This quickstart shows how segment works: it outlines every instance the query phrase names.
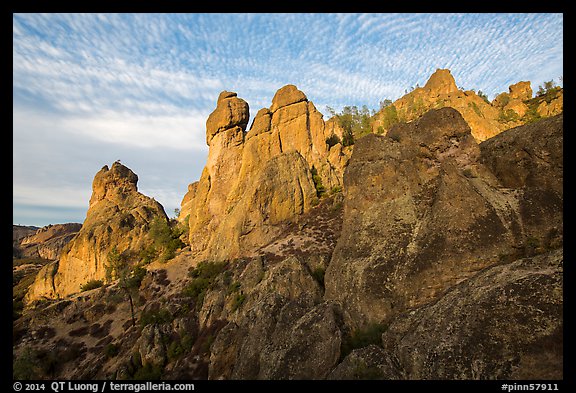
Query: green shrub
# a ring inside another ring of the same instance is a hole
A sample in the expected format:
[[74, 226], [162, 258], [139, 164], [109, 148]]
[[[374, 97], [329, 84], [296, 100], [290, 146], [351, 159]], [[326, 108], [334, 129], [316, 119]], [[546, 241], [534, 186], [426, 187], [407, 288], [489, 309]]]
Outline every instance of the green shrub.
[[483, 118], [484, 116], [478, 106], [475, 102], [470, 102], [469, 105], [474, 111], [478, 116]]
[[149, 245], [149, 246], [145, 248], [140, 251], [139, 256], [142, 262], [142, 263], [147, 264], [151, 262], [157, 258], [158, 256], [158, 251], [154, 245]]
[[176, 359], [181, 356], [184, 352], [184, 348], [182, 346], [179, 341], [176, 340], [171, 342], [167, 349], [167, 353], [168, 359], [172, 360]]
[[331, 136], [326, 139], [326, 143], [327, 143], [329, 148], [330, 148], [337, 144], [341, 143], [341, 141], [339, 137], [337, 135], [333, 134]]
[[217, 276], [225, 270], [227, 266], [227, 262], [211, 262], [203, 261], [194, 268], [190, 270], [189, 275], [192, 279], [184, 288], [182, 294], [191, 298], [194, 299], [196, 305], [201, 305], [207, 290], [213, 285]]
[[107, 358], [112, 358], [118, 355], [120, 350], [120, 346], [112, 343], [109, 343], [105, 348], [104, 352]]
[[391, 126], [399, 122], [399, 119], [396, 107], [394, 105], [390, 105], [385, 107], [381, 112], [382, 129], [380, 133], [380, 127], [378, 127], [378, 133], [383, 134], [385, 129], [390, 129]]
[[240, 282], [235, 282], [231, 284], [230, 284], [227, 291], [227, 294], [231, 294], [240, 290], [241, 284]]
[[486, 103], [490, 104], [490, 102], [487, 95], [480, 90], [479, 90], [477, 94], [479, 97], [483, 99]]
[[526, 112], [522, 118], [522, 121], [527, 124], [528, 124], [532, 123], [541, 119], [541, 118], [540, 114], [538, 114], [536, 105], [529, 105], [529, 109]]
[[164, 262], [174, 258], [176, 251], [185, 244], [179, 239], [185, 229], [179, 224], [170, 225], [168, 221], [159, 217], [155, 217], [151, 223], [149, 232], [152, 239], [155, 252], [159, 255], [160, 260]]
[[360, 110], [357, 106], [344, 106], [340, 113], [335, 113], [335, 111], [330, 108], [328, 108], [330, 115], [336, 117], [339, 125], [343, 128], [342, 143], [343, 146], [350, 146], [354, 144], [356, 139], [360, 138], [365, 135], [372, 132], [371, 127], [371, 120], [370, 111], [367, 106], [364, 105]]
[[145, 276], [147, 272], [146, 268], [138, 265], [133, 268], [133, 269], [130, 275], [126, 279], [126, 285], [130, 288], [139, 288], [143, 279]]
[[518, 114], [513, 110], [512, 109], [508, 109], [500, 112], [498, 120], [500, 122], [508, 122], [517, 121], [519, 118]]
[[340, 186], [334, 186], [331, 190], [331, 194], [334, 194], [342, 192], [342, 187]]
[[537, 91], [536, 96], [539, 97], [546, 95], [550, 93], [554, 93], [560, 89], [556, 84], [553, 79], [552, 80], [544, 82], [544, 86], [540, 85]]
[[102, 287], [104, 284], [102, 280], [91, 280], [86, 283], [80, 286], [80, 289], [82, 292], [98, 288]]
[[227, 266], [227, 262], [216, 262], [202, 261], [194, 268], [189, 271], [189, 276], [193, 278], [203, 278], [210, 279], [214, 278], [224, 271]]
[[476, 177], [472, 169], [470, 168], [465, 168], [462, 173], [463, 173], [464, 176], [468, 178], [472, 178]]
[[36, 358], [36, 354], [33, 350], [29, 348], [25, 348], [22, 354], [18, 357], [17, 357], [13, 363], [13, 379], [18, 380], [28, 380], [39, 379], [39, 371], [38, 362]]
[[15, 321], [21, 317], [23, 310], [24, 307], [23, 300], [19, 299], [21, 300], [13, 300], [13, 321]]
[[316, 189], [317, 197], [319, 198], [323, 197], [326, 193], [326, 191], [325, 187], [322, 183], [322, 179], [317, 172], [316, 168], [312, 167], [311, 171], [312, 175], [312, 179], [314, 183]]
[[160, 380], [163, 372], [162, 368], [158, 366], [147, 363], [146, 365], [136, 370], [133, 376], [133, 380]]
[[196, 304], [201, 305], [203, 302], [204, 297], [207, 290], [211, 284], [211, 280], [204, 278], [195, 278], [188, 284], [184, 287], [183, 291], [183, 295], [194, 299]]
[[240, 293], [238, 293], [234, 296], [231, 307], [232, 311], [233, 312], [237, 310], [244, 302], [246, 298], [246, 296], [241, 290]]
[[379, 323], [371, 323], [364, 328], [353, 331], [351, 335], [345, 338], [342, 342], [341, 353], [343, 357], [347, 356], [352, 350], [366, 347], [367, 346], [373, 344], [381, 346], [381, 335], [387, 330], [387, 326]]
[[171, 323], [174, 319], [173, 315], [166, 309], [161, 308], [157, 310], [142, 311], [140, 318], [140, 324], [142, 328], [150, 324], [162, 324]]
[[324, 286], [325, 269], [323, 267], [319, 266], [320, 267], [316, 267], [312, 272], [312, 276], [323, 288]]

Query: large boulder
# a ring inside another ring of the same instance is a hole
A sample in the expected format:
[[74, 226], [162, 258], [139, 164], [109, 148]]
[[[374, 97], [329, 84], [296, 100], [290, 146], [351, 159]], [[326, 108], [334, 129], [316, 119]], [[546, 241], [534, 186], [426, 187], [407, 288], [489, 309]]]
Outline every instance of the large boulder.
[[429, 91], [432, 95], [437, 96], [444, 94], [448, 94], [453, 93], [459, 91], [454, 78], [451, 74], [449, 69], [437, 69], [430, 77], [424, 87], [424, 89]]
[[[246, 264], [235, 263], [228, 272], [230, 280], [242, 291], [230, 294], [224, 277], [206, 294], [200, 315], [200, 321], [205, 327], [217, 321], [228, 321], [219, 332], [211, 348], [209, 372], [209, 379], [324, 379], [337, 363], [340, 356], [341, 338], [341, 319], [338, 305], [328, 302], [322, 302], [321, 287], [303, 262], [293, 256], [275, 262], [254, 258]], [[231, 307], [228, 299], [236, 294], [241, 293], [244, 300], [239, 307]]]
[[559, 249], [549, 253], [490, 268], [456, 286], [434, 304], [407, 313], [396, 319], [382, 336], [384, 351], [375, 363], [381, 364], [394, 358], [396, 366], [386, 370], [385, 378], [396, 377], [401, 369], [406, 379], [441, 379], [562, 380], [563, 373], [563, 252]]
[[249, 120], [249, 108], [247, 103], [243, 100], [237, 97], [237, 93], [224, 91], [218, 96], [217, 107], [209, 116], [206, 122], [206, 127], [207, 131], [206, 136], [208, 145], [210, 145], [213, 137], [219, 132], [236, 127], [239, 127], [243, 130], [245, 130]]
[[[342, 233], [326, 272], [326, 298], [340, 303], [351, 316], [350, 323], [354, 329], [370, 323], [388, 323], [397, 313], [435, 301], [444, 291], [487, 267], [533, 252], [540, 252], [561, 242], [562, 226], [562, 176], [558, 169], [561, 165], [561, 123], [553, 126], [544, 121], [517, 129], [513, 133], [529, 132], [527, 138], [542, 138], [534, 145], [534, 154], [519, 141], [515, 143], [502, 134], [480, 149], [462, 116], [454, 109], [431, 110], [419, 120], [394, 127], [386, 136], [368, 135], [357, 142], [344, 178], [344, 217]], [[505, 161], [519, 159], [522, 164], [516, 166], [530, 168], [549, 179], [529, 189], [532, 180], [513, 181], [515, 170]], [[512, 173], [509, 180], [496, 169], [500, 164]]]
[[509, 86], [509, 96], [511, 100], [518, 100], [523, 101], [528, 100], [532, 98], [532, 93], [531, 83], [528, 81], [522, 81], [515, 84]]

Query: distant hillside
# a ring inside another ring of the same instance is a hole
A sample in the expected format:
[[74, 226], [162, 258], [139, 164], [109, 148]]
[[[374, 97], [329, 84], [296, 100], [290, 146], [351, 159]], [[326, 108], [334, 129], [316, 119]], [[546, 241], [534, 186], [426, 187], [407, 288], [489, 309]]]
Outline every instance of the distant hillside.
[[40, 227], [30, 226], [13, 225], [13, 242], [19, 241], [21, 239], [36, 232], [39, 228]]

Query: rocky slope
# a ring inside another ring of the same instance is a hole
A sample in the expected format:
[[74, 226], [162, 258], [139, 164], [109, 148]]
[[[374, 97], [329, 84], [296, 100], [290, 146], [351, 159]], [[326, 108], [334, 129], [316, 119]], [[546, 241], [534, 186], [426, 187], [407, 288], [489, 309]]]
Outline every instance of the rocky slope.
[[17, 244], [23, 238], [36, 232], [40, 228], [33, 226], [31, 226], [13, 225], [13, 242], [18, 242], [14, 244]]
[[59, 260], [45, 266], [38, 274], [26, 297], [27, 303], [38, 299], [60, 297], [79, 292], [81, 286], [92, 280], [105, 280], [109, 253], [113, 248], [130, 260], [149, 245], [152, 241], [148, 232], [150, 224], [155, 217], [168, 220], [162, 206], [153, 199], [143, 195], [137, 191], [137, 175], [119, 162], [115, 162], [110, 169], [105, 165], [95, 176], [92, 187], [93, 191], [85, 220], [76, 236], [67, 245], [60, 256]]
[[375, 133], [384, 134], [396, 123], [415, 120], [431, 109], [450, 107], [456, 109], [463, 117], [470, 127], [474, 138], [480, 142], [492, 137], [505, 130], [534, 121], [540, 118], [556, 115], [563, 111], [563, 90], [558, 88], [542, 97], [532, 97], [532, 90], [530, 82], [523, 81], [509, 86], [509, 92], [499, 94], [493, 101], [489, 102], [481, 97], [473, 90], [462, 90], [457, 87], [455, 80], [448, 69], [438, 69], [430, 77], [424, 87], [418, 87], [394, 102], [389, 106], [380, 110], [374, 117], [372, 126]]
[[[336, 127], [323, 119], [303, 93], [290, 84], [276, 92], [271, 107], [260, 110], [248, 131], [248, 104], [234, 93], [223, 92], [207, 122], [208, 161], [200, 180], [192, 185], [182, 203], [181, 223], [188, 219], [190, 244], [169, 261], [152, 261], [130, 297], [138, 323], [133, 324], [127, 295], [116, 281], [97, 289], [73, 295], [87, 279], [101, 278], [110, 251], [114, 246], [132, 262], [141, 262], [138, 252], [148, 245], [151, 219], [167, 219], [160, 205], [136, 191], [136, 174], [118, 163], [97, 173], [86, 221], [57, 264], [45, 269], [31, 288], [28, 299], [59, 298], [30, 308], [14, 322], [14, 372], [18, 377], [56, 379], [513, 379], [562, 379], [563, 333], [563, 118], [562, 114], [503, 132], [479, 144], [464, 116], [453, 108], [433, 109], [412, 122], [394, 125], [385, 135], [371, 134], [358, 140], [353, 150], [325, 143]], [[457, 92], [440, 78], [425, 88], [449, 95]]]

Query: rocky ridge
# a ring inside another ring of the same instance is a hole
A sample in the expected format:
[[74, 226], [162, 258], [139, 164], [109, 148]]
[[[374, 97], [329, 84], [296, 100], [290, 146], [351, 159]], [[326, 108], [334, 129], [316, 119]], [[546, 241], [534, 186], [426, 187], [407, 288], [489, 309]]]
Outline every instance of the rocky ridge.
[[[189, 223], [189, 246], [168, 262], [153, 261], [133, 296], [138, 323], [132, 325], [129, 308], [117, 283], [71, 296], [88, 277], [100, 277], [112, 246], [136, 260], [136, 252], [146, 247], [150, 220], [156, 217], [166, 218], [161, 206], [136, 191], [137, 175], [119, 163], [96, 174], [87, 219], [58, 262], [37, 278], [28, 296], [64, 298], [30, 310], [14, 323], [15, 370], [26, 372], [22, 365], [37, 364], [35, 378], [173, 379], [562, 379], [563, 115], [507, 130], [479, 144], [464, 116], [453, 108], [431, 110], [413, 122], [394, 125], [384, 136], [372, 134], [358, 140], [353, 150], [325, 143], [335, 130], [296, 87], [289, 85], [277, 91], [270, 108], [261, 108], [248, 131], [248, 104], [234, 93], [222, 92], [205, 128], [210, 157], [199, 181], [191, 185], [182, 203], [180, 221]], [[446, 95], [457, 94], [453, 84], [437, 77], [424, 88]], [[85, 257], [95, 269], [82, 277], [74, 275]], [[528, 96], [525, 84], [510, 90], [516, 100]], [[40, 367], [52, 352], [61, 360], [48, 369]], [[319, 183], [332, 192], [319, 199]]]
[[66, 224], [61, 224], [49, 225], [39, 229], [33, 233], [21, 238], [18, 243], [19, 252], [21, 257], [37, 257], [52, 260], [57, 260], [64, 247], [78, 232], [82, 225], [78, 223], [68, 223]]
[[445, 107], [451, 107], [459, 111], [472, 130], [472, 134], [477, 141], [481, 142], [494, 136], [505, 130], [528, 123], [540, 118], [556, 115], [563, 111], [563, 90], [559, 88], [544, 97], [532, 97], [532, 89], [529, 81], [522, 81], [509, 86], [509, 92], [500, 93], [492, 102], [488, 102], [472, 90], [462, 90], [457, 87], [455, 79], [448, 69], [437, 69], [430, 77], [424, 87], [418, 87], [379, 111], [374, 117], [372, 127], [375, 133], [384, 134], [398, 121], [403, 122], [415, 120], [431, 109], [437, 109]]

